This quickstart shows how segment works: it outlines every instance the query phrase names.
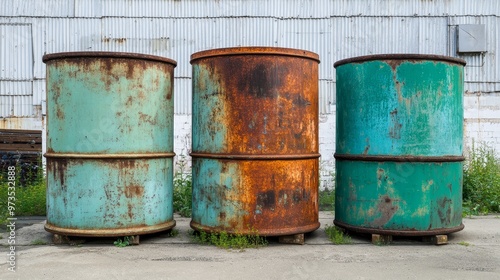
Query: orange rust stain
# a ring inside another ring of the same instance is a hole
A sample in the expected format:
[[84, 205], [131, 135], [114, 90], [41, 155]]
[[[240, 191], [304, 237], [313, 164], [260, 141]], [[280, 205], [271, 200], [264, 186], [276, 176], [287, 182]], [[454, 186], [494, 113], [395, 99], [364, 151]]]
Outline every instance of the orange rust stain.
[[64, 119], [65, 114], [64, 113], [60, 106], [57, 106], [56, 113], [57, 118], [60, 120]]
[[139, 120], [142, 122], [147, 122], [151, 124], [152, 125], [156, 125], [157, 121], [156, 123], [156, 118], [153, 117], [149, 115], [145, 114], [144, 114], [141, 112], [139, 112]]
[[217, 93], [223, 101], [222, 112], [214, 111], [213, 114], [224, 117], [220, 119], [231, 131], [227, 140], [227, 153], [242, 154], [277, 154], [316, 153], [318, 149], [318, 66], [316, 61], [300, 58], [265, 56], [243, 56], [220, 56], [211, 65], [214, 71], [219, 78], [220, 87]]
[[245, 225], [244, 231], [249, 226], [255, 230], [278, 231], [284, 228], [296, 228], [311, 225], [318, 222], [318, 159], [308, 159], [306, 160], [284, 161], [280, 160], [272, 161], [246, 161], [240, 163], [242, 179], [246, 189], [240, 192], [245, 214], [240, 224]]
[[135, 185], [131, 185], [125, 187], [124, 193], [127, 198], [138, 197], [142, 197], [144, 192], [144, 188], [143, 186]]

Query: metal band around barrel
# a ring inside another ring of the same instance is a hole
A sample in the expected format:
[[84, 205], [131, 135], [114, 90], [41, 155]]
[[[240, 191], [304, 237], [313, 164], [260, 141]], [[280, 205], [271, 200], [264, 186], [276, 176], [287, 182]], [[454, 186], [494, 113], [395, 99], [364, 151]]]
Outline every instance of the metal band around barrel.
[[313, 159], [321, 157], [319, 153], [307, 154], [294, 154], [278, 155], [274, 154], [268, 155], [250, 155], [228, 154], [204, 153], [190, 153], [190, 156], [194, 158], [202, 158], [223, 159], [246, 160], [292, 160], [309, 159]]
[[120, 154], [90, 154], [68, 153], [46, 153], [43, 155], [47, 158], [70, 158], [93, 159], [130, 159], [153, 158], [170, 158], [175, 156], [176, 153], [168, 152], [166, 153], [150, 153]]
[[464, 156], [412, 156], [406, 155], [396, 156], [390, 155], [392, 156], [384, 155], [359, 155], [343, 154], [339, 154], [335, 153], [334, 156], [337, 159], [341, 160], [364, 161], [379, 161], [384, 162], [382, 161], [401, 162], [459, 162], [465, 160]]

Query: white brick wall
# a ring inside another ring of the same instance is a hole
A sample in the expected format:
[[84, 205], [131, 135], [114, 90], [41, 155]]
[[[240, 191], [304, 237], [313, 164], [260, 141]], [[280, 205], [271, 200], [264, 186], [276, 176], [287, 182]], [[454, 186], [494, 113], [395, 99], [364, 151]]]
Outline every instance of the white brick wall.
[[498, 155], [500, 155], [500, 93], [466, 93], [464, 96], [464, 153], [471, 147], [472, 143], [484, 143], [495, 149]]

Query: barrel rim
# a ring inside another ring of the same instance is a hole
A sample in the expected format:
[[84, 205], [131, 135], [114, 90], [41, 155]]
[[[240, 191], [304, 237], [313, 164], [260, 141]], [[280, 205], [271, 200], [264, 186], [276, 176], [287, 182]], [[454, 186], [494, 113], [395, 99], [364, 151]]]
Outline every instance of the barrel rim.
[[413, 237], [424, 236], [430, 236], [435, 235], [448, 234], [464, 230], [465, 226], [462, 222], [459, 226], [446, 227], [433, 229], [424, 230], [408, 229], [386, 229], [370, 227], [359, 226], [351, 225], [347, 223], [334, 219], [334, 225], [349, 231], [360, 233], [369, 234], [377, 234], [399, 236], [409, 236]]
[[191, 65], [195, 61], [200, 59], [221, 56], [251, 55], [279, 55], [297, 57], [310, 59], [316, 61], [320, 64], [319, 56], [318, 54], [310, 51], [299, 49], [278, 47], [260, 46], [247, 46], [243, 47], [234, 47], [211, 49], [197, 52], [192, 54], [190, 61]]
[[66, 52], [52, 53], [43, 55], [42, 60], [45, 64], [46, 63], [52, 60], [71, 58], [122, 58], [135, 59], [148, 60], [158, 62], [162, 62], [166, 63], [171, 64], [175, 67], [177, 66], [177, 62], [172, 59], [164, 57], [152, 55], [139, 53], [121, 52], [113, 52], [91, 51], [86, 51], [82, 52]]
[[458, 64], [465, 66], [466, 65], [466, 61], [462, 59], [454, 57], [446, 56], [431, 54], [408, 54], [403, 53], [399, 54], [380, 54], [361, 56], [344, 59], [338, 61], [333, 64], [335, 68], [342, 65], [350, 63], [358, 63], [371, 61], [378, 60], [418, 60], [441, 61], [453, 63]]

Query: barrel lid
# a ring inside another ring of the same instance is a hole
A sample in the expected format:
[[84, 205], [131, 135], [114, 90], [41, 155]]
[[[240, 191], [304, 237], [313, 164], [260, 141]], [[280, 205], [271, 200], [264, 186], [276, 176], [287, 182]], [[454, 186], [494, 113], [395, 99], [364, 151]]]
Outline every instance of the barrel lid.
[[437, 55], [429, 54], [378, 54], [372, 55], [362, 56], [344, 59], [338, 61], [334, 63], [334, 68], [345, 64], [352, 63], [358, 63], [377, 60], [397, 60], [420, 61], [426, 60], [433, 61], [431, 60], [437, 61], [441, 61], [459, 64], [465, 66], [466, 62], [465, 60], [453, 57]]
[[298, 57], [306, 58], [314, 60], [320, 62], [318, 54], [309, 51], [297, 49], [276, 47], [252, 46], [248, 46], [244, 47], [237, 47], [223, 48], [213, 49], [197, 52], [191, 55], [190, 63], [193, 63], [193, 61], [204, 58], [220, 56], [247, 55], [278, 55]]
[[62, 52], [58, 53], [46, 54], [42, 57], [42, 62], [46, 63], [51, 60], [70, 58], [121, 58], [136, 59], [147, 60], [172, 64], [174, 67], [177, 65], [177, 61], [164, 57], [138, 53], [116, 52], [110, 52], [93, 51], [89, 52]]

